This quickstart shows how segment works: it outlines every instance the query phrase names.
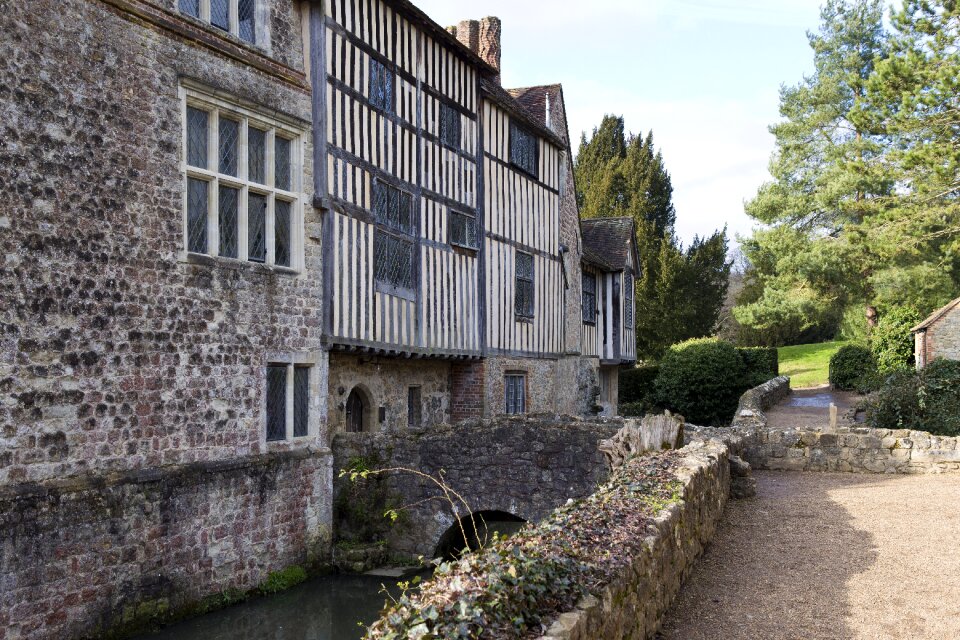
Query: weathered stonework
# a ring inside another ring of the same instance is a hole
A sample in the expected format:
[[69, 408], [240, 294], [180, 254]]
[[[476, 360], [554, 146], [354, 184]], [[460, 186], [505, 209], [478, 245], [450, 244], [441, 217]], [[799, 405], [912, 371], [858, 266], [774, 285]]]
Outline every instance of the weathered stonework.
[[504, 414], [506, 402], [504, 376], [509, 372], [521, 372], [527, 375], [526, 409], [528, 413], [556, 413], [580, 416], [595, 416], [599, 392], [599, 363], [598, 359], [575, 356], [553, 359], [519, 358], [496, 356], [485, 360], [485, 381], [483, 389], [485, 396], [485, 416], [490, 417]]
[[955, 300], [945, 307], [939, 310], [915, 329], [915, 354], [917, 367], [922, 368], [937, 358], [960, 360], [960, 300]]
[[[333, 441], [335, 476], [355, 458], [377, 461], [380, 468], [403, 467], [436, 476], [442, 469], [446, 483], [464, 497], [473, 512], [496, 511], [508, 513], [528, 521], [537, 521], [569, 499], [590, 495], [606, 474], [607, 466], [598, 447], [599, 441], [612, 436], [624, 424], [617, 420], [595, 422], [579, 421], [574, 418], [518, 417], [466, 422], [455, 427], [441, 426], [417, 432], [368, 434], [338, 434]], [[415, 505], [405, 512], [405, 525], [395, 529], [388, 542], [395, 551], [432, 556], [442, 535], [456, 522], [438, 487], [412, 474], [396, 473], [388, 476], [387, 489], [406, 505]], [[335, 495], [344, 490], [351, 479], [346, 477], [335, 480]]]

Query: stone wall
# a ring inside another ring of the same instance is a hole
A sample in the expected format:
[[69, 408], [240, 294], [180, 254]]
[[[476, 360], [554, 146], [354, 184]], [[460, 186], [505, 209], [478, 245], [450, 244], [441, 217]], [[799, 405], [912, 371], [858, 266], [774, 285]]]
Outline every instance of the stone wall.
[[[642, 552], [629, 559], [618, 576], [581, 601], [576, 609], [562, 614], [552, 624], [539, 640], [590, 640], [602, 638], [635, 639], [640, 640], [654, 637], [665, 614], [696, 561], [714, 535], [728, 498], [730, 486], [730, 468], [726, 446], [718, 441], [700, 441], [689, 445], [680, 451], [684, 456], [676, 473], [682, 485], [680, 492], [682, 499], [670, 505], [659, 514], [648, 528]], [[608, 549], [613, 554], [619, 549]]]
[[527, 413], [552, 413], [581, 416], [593, 415], [599, 392], [599, 361], [595, 358], [572, 356], [555, 359], [544, 359], [500, 356], [486, 358], [485, 365], [485, 417], [501, 416], [505, 411], [505, 399], [504, 376], [509, 372], [521, 372], [527, 375]]
[[[379, 467], [404, 467], [435, 476], [442, 470], [449, 486], [463, 496], [473, 512], [502, 511], [532, 522], [537, 521], [569, 499], [583, 497], [593, 492], [606, 473], [607, 467], [597, 443], [614, 435], [622, 426], [622, 420], [587, 422], [570, 418], [518, 417], [466, 422], [454, 427], [443, 425], [420, 431], [372, 434], [338, 434], [333, 441], [335, 476], [355, 458], [376, 461]], [[412, 474], [396, 473], [389, 476], [386, 490], [404, 505], [416, 505], [406, 512], [403, 523], [394, 529], [388, 540], [394, 550], [431, 557], [442, 535], [456, 522], [438, 487]], [[338, 478], [334, 485], [336, 497], [347, 488], [350, 478]]]
[[929, 433], [906, 430], [875, 429], [863, 427], [840, 426], [835, 430], [810, 428], [800, 429], [760, 429], [745, 450], [744, 457], [756, 469], [799, 471], [821, 471], [867, 473], [932, 473], [960, 471], [960, 438], [933, 436]]
[[346, 402], [352, 390], [358, 387], [365, 404], [364, 429], [371, 432], [406, 430], [408, 426], [409, 387], [420, 387], [421, 410], [421, 427], [450, 422], [450, 408], [451, 362], [441, 360], [389, 358], [330, 353], [328, 427], [331, 433], [343, 432], [346, 428]]
[[934, 323], [926, 330], [925, 341], [925, 357], [923, 361], [928, 364], [938, 357], [955, 360], [960, 360], [960, 306], [954, 308]]
[[485, 361], [481, 360], [463, 363], [459, 362], [451, 365], [451, 422], [455, 424], [467, 419], [484, 417], [484, 394], [483, 387], [485, 380]]
[[81, 475], [67, 480], [0, 488], [0, 638], [63, 639], [86, 637], [107, 637], [194, 611], [219, 593], [251, 591], [267, 578], [269, 572], [328, 561], [330, 534], [330, 456], [300, 451], [105, 475]]

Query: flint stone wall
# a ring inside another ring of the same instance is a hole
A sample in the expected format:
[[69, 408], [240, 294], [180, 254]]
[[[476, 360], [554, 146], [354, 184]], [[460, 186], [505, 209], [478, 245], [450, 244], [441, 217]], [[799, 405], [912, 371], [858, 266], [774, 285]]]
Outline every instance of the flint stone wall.
[[[380, 467], [405, 467], [436, 476], [443, 469], [447, 484], [464, 497], [473, 511], [503, 511], [534, 523], [570, 499], [590, 495], [609, 472], [598, 442], [614, 435], [624, 425], [621, 420], [581, 421], [575, 418], [540, 416], [467, 421], [456, 426], [443, 425], [424, 430], [371, 434], [337, 433], [333, 442], [335, 476], [349, 466], [351, 458], [377, 460]], [[443, 534], [456, 522], [438, 487], [411, 474], [395, 473], [388, 477], [387, 489], [406, 505], [416, 505], [406, 512], [405, 522], [394, 529], [388, 540], [390, 547], [397, 552], [432, 556]], [[348, 486], [349, 478], [343, 477], [334, 481], [334, 499]]]
[[0, 488], [0, 639], [55, 639], [112, 637], [193, 611], [207, 598], [229, 591], [242, 592], [255, 588], [272, 572], [294, 565], [322, 564], [328, 560], [330, 532], [330, 454], [299, 451], [100, 476], [79, 476], [61, 481]]
[[631, 559], [618, 578], [603, 588], [602, 592], [584, 598], [575, 610], [560, 615], [539, 640], [593, 640], [601, 638], [615, 638], [628, 640], [652, 638], [659, 629], [662, 617], [671, 605], [682, 584], [714, 534], [728, 499], [730, 484], [730, 472], [727, 446], [718, 440], [693, 442], [682, 450], [686, 455], [677, 474], [683, 485], [682, 500], [661, 512], [650, 527], [643, 553]]

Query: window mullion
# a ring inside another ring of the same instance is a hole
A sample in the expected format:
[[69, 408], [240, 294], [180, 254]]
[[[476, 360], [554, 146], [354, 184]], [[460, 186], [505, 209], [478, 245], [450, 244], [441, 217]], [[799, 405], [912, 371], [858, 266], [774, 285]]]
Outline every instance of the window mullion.
[[276, 129], [272, 128], [268, 130], [265, 139], [266, 148], [265, 155], [265, 160], [266, 164], [265, 171], [265, 185], [275, 189], [275, 147]]
[[267, 197], [267, 210], [265, 218], [266, 248], [266, 264], [275, 264], [275, 242], [276, 238], [275, 227], [275, 197], [272, 191]]
[[240, 191], [240, 201], [238, 205], [238, 259], [245, 261], [249, 260], [249, 222], [248, 215], [249, 187], [245, 185]]
[[204, 21], [209, 23], [211, 20], [210, 0], [200, 0], [200, 18]]

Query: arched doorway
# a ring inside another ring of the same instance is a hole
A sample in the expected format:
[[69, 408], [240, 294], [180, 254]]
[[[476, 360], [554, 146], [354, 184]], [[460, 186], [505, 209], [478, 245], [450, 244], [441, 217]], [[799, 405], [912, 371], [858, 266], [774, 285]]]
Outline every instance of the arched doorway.
[[461, 518], [459, 522], [452, 525], [441, 537], [433, 556], [445, 559], [456, 559], [460, 557], [465, 549], [476, 550], [488, 541], [492, 541], [494, 532], [501, 535], [512, 535], [521, 529], [527, 522], [523, 519], [505, 511], [480, 511]]
[[361, 433], [365, 431], [365, 423], [366, 405], [364, 396], [358, 388], [354, 388], [348, 397], [346, 404], [346, 431], [349, 433]]

